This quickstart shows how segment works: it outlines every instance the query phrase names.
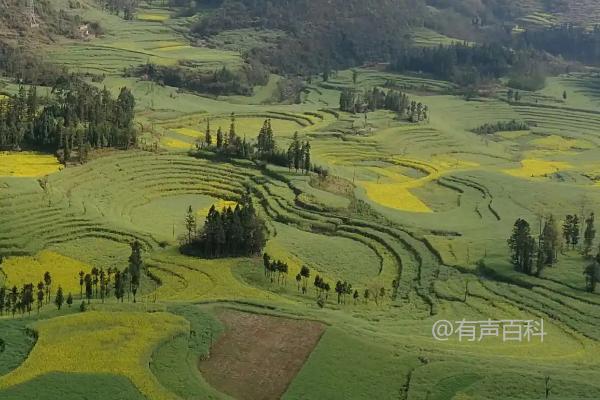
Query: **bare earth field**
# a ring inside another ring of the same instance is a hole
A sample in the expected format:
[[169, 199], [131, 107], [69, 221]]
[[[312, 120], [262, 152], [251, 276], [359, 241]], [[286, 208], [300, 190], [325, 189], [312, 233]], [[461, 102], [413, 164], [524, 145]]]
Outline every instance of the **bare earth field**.
[[261, 315], [228, 310], [224, 310], [219, 313], [219, 318], [225, 326], [226, 330], [212, 348], [210, 359], [199, 362], [199, 369], [211, 385], [221, 391], [241, 400], [267, 400], [281, 398], [288, 386], [302, 367], [324, 332], [326, 326], [316, 322]]

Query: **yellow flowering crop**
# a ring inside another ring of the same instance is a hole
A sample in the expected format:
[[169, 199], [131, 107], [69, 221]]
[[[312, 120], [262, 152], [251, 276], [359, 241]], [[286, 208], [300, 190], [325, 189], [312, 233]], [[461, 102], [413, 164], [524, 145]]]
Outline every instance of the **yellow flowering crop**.
[[504, 172], [510, 175], [523, 178], [543, 176], [572, 168], [572, 166], [565, 162], [549, 161], [538, 159], [526, 159], [521, 161], [521, 168], [504, 170]]
[[43, 281], [43, 276], [46, 271], [51, 273], [53, 292], [60, 285], [63, 289], [65, 293], [79, 293], [80, 289], [79, 282], [79, 272], [82, 270], [88, 274], [91, 270], [91, 266], [87, 264], [51, 251], [44, 250], [34, 257], [26, 256], [12, 257], [8, 257], [0, 266], [6, 275], [8, 287], [16, 286], [19, 287], [24, 284], [33, 283], [35, 286], [38, 282]]
[[135, 386], [149, 399], [165, 400], [178, 398], [163, 387], [149, 369], [149, 363], [153, 350], [162, 342], [189, 331], [189, 323], [184, 319], [168, 313], [101, 312], [90, 311], [36, 322], [32, 326], [39, 334], [38, 340], [29, 356], [19, 368], [0, 378], [0, 388], [5, 388], [22, 383], [51, 372], [78, 373], [102, 373], [122, 375], [130, 379]]
[[167, 137], [166, 137], [162, 139], [162, 142], [165, 146], [176, 149], [190, 149], [192, 146], [192, 144], [180, 140]]
[[38, 177], [50, 174], [58, 171], [62, 168], [55, 156], [24, 152], [0, 152], [0, 176], [29, 177]]

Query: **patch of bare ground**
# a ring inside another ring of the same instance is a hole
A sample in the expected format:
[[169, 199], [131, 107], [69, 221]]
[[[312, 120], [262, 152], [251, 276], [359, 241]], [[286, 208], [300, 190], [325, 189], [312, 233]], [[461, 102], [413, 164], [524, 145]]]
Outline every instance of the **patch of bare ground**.
[[204, 377], [214, 388], [239, 400], [269, 400], [280, 399], [317, 344], [325, 329], [325, 325], [318, 322], [255, 314], [223, 309], [218, 316], [225, 326], [225, 330], [211, 349], [210, 359], [199, 361], [199, 368]]

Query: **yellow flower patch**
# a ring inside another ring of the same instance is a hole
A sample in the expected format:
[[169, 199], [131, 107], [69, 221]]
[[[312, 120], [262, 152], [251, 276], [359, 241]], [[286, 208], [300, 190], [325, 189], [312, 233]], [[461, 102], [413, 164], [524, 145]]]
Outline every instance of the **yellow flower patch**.
[[59, 171], [62, 167], [55, 156], [34, 153], [22, 152], [0, 152], [0, 177], [4, 176], [15, 177], [39, 177]]
[[524, 178], [544, 176], [565, 170], [571, 169], [573, 167], [568, 163], [564, 162], [540, 160], [541, 159], [526, 159], [521, 161], [521, 168], [503, 170], [505, 173], [517, 177]]
[[167, 313], [101, 312], [87, 312], [35, 322], [32, 327], [40, 334], [38, 340], [29, 356], [19, 368], [0, 378], [0, 388], [5, 388], [23, 383], [42, 375], [52, 372], [77, 373], [102, 373], [122, 375], [130, 379], [135, 386], [149, 399], [178, 399], [163, 387], [149, 369], [149, 363], [153, 350], [162, 342], [181, 334], [189, 333], [189, 323], [182, 318]]
[[175, 149], [190, 149], [193, 145], [184, 141], [167, 137], [166, 137], [162, 139], [162, 143], [167, 147]]
[[551, 135], [546, 137], [537, 139], [531, 141], [530, 144], [534, 145], [540, 148], [554, 150], [562, 150], [560, 151], [575, 149], [589, 149], [594, 148], [592, 144], [584, 140], [572, 139], [564, 138], [560, 136], [556, 135]]
[[45, 272], [50, 272], [52, 279], [52, 289], [54, 293], [60, 284], [65, 293], [69, 293], [78, 294], [80, 290], [79, 281], [79, 272], [83, 271], [87, 273], [91, 271], [92, 267], [87, 264], [51, 251], [44, 250], [34, 257], [27, 256], [9, 257], [4, 260], [0, 267], [6, 276], [6, 286], [9, 287], [15, 286], [20, 287], [25, 284], [32, 283], [35, 285], [42, 280]]
[[162, 14], [141, 13], [136, 15], [136, 18], [141, 21], [154, 22], [162, 22], [168, 19], [169, 19], [169, 15], [163, 14]]

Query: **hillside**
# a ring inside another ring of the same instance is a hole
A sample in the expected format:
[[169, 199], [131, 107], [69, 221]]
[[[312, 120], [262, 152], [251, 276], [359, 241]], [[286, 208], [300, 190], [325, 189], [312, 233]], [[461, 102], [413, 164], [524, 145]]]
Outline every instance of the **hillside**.
[[11, 48], [0, 55], [0, 400], [599, 400], [600, 392], [600, 233], [600, 33], [581, 27], [555, 27], [568, 18], [584, 19], [596, 12], [594, 3], [535, 0], [270, 0], [35, 0], [41, 26], [32, 29], [19, 1], [6, 1], [0, 11], [0, 31]]

